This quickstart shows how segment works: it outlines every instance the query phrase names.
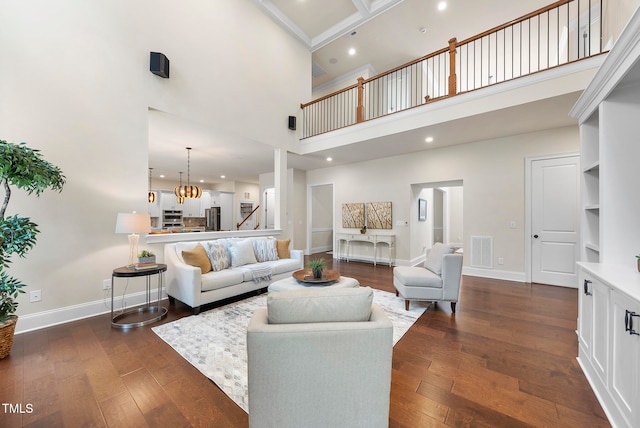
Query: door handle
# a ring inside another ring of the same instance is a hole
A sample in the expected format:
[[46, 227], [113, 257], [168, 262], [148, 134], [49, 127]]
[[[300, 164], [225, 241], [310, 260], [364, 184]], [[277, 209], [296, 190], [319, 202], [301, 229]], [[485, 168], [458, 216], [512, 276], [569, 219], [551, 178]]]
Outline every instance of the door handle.
[[536, 239], [540, 236], [538, 234], [534, 234], [533, 237], [533, 238], [537, 238]]
[[[584, 294], [588, 296], [591, 296], [592, 294], [589, 290], [589, 283], [590, 285], [592, 281], [585, 279], [584, 282]], [[627, 325], [626, 321], [625, 323], [625, 327]]]

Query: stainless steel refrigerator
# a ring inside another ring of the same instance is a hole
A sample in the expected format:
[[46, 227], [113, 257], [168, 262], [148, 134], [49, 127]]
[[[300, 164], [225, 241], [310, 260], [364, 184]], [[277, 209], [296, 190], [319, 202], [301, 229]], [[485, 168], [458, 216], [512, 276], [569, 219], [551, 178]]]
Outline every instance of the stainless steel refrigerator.
[[205, 216], [206, 220], [205, 231], [220, 231], [220, 207], [212, 207], [205, 209]]

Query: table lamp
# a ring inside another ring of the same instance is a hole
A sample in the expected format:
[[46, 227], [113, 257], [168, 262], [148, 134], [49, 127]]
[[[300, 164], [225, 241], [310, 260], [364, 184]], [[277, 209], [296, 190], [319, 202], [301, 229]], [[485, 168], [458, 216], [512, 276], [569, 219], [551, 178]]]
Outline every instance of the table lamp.
[[132, 213], [118, 213], [116, 222], [115, 233], [128, 233], [129, 245], [129, 255], [128, 266], [134, 266], [137, 255], [137, 249], [139, 237], [138, 233], [146, 233], [150, 232], [150, 218], [149, 214], [138, 214], [134, 212]]

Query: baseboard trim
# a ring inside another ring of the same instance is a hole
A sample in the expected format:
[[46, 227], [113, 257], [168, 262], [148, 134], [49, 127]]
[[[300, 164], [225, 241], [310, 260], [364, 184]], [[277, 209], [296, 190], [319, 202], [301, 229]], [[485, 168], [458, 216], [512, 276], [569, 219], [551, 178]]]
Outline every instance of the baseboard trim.
[[[20, 315], [16, 327], [15, 334], [19, 334], [54, 326], [95, 316], [110, 313], [110, 294], [103, 299], [76, 305], [25, 315]], [[128, 308], [140, 305], [146, 303], [146, 291], [142, 291], [135, 293], [124, 295], [125, 306]], [[119, 296], [113, 299], [117, 308], [123, 297]], [[157, 288], [151, 290], [151, 296], [157, 296]], [[163, 293], [163, 300], [167, 298], [166, 293]]]
[[519, 272], [496, 270], [468, 267], [463, 267], [462, 273], [463, 275], [495, 279], [504, 280], [518, 282], [526, 282], [526, 276], [524, 272]]

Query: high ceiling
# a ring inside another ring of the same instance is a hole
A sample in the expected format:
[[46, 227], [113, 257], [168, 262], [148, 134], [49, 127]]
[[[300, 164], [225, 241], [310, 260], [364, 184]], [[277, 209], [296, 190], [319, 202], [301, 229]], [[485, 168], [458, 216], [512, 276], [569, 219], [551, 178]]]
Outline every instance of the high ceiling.
[[[455, 37], [460, 41], [494, 27], [505, 23], [552, 3], [552, 0], [446, 0], [444, 10], [439, 10], [440, 0], [252, 0], [272, 19], [297, 38], [313, 53], [314, 73], [313, 86], [326, 85], [358, 69], [367, 69], [377, 74], [413, 60], [448, 46], [448, 40]], [[349, 49], [355, 49], [355, 54], [349, 55]]]
[[[314, 88], [328, 87], [359, 70], [368, 70], [370, 76], [387, 70], [447, 46], [448, 40], [454, 36], [461, 40], [517, 18], [549, 4], [551, 0], [447, 0], [445, 10], [438, 10], [439, 0], [253, 0], [255, 4], [276, 22], [302, 42], [312, 53], [314, 72], [323, 71], [321, 75], [312, 79]], [[178, 179], [178, 171], [186, 171], [187, 145], [192, 146], [191, 159], [191, 182], [202, 180], [208, 183], [221, 182], [220, 174], [226, 174], [225, 180], [256, 182], [259, 174], [273, 171], [273, 150], [259, 142], [243, 140], [233, 135], [222, 135], [216, 130], [156, 111], [150, 111], [150, 167], [154, 167], [154, 178], [159, 174], [166, 174], [168, 179]], [[367, 142], [367, 151], [358, 145], [303, 156], [289, 155], [289, 166], [305, 170], [327, 166], [324, 158], [330, 154], [335, 158], [334, 165], [425, 150], [424, 146], [417, 146], [419, 133], [394, 136], [394, 145], [388, 145], [381, 141]], [[488, 120], [504, 121], [494, 115], [474, 118], [483, 126], [482, 138], [490, 138], [534, 131], [542, 125], [566, 126], [572, 123], [566, 114], [577, 95], [572, 94], [556, 104], [554, 99], [545, 106], [531, 106], [530, 111], [514, 110], [514, 114], [530, 119], [509, 121], [510, 126], [488, 126]], [[478, 128], [474, 128], [473, 137], [462, 131], [472, 129], [470, 124], [442, 124], [452, 138], [445, 144], [458, 144], [479, 139]], [[354, 56], [347, 53], [350, 48], [356, 49]]]

